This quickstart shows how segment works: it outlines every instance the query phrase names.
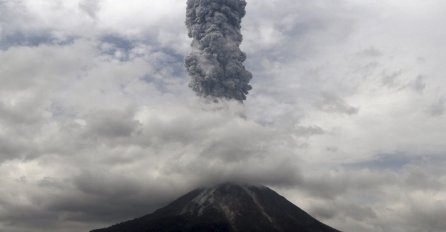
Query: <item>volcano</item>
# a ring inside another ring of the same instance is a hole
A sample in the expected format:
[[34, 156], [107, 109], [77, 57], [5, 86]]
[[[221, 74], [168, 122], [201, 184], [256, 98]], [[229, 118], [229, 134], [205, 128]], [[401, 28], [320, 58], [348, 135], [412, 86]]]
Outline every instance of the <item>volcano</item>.
[[196, 189], [182, 196], [165, 207], [145, 216], [115, 225], [108, 228], [94, 230], [90, 232], [340, 232], [320, 222], [280, 195], [269, 188], [264, 186], [256, 186], [226, 183], [212, 187]]

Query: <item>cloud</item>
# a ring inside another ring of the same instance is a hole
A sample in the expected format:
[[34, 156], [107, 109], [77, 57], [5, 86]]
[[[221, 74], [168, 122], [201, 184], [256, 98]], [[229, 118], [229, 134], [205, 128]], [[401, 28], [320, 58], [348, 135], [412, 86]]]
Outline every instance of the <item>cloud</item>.
[[100, 0], [85, 0], [79, 3], [79, 8], [85, 11], [90, 17], [95, 18], [97, 13], [100, 9]]
[[358, 56], [361, 57], [370, 58], [374, 58], [379, 57], [383, 55], [379, 50], [373, 47], [369, 48], [364, 50], [357, 53]]
[[244, 106], [230, 101], [211, 104], [200, 102], [187, 87], [188, 78], [182, 64], [190, 45], [184, 24], [186, 4], [181, 0], [158, 1], [133, 0], [125, 3], [113, 1], [24, 1], [0, 1], [0, 63], [0, 183], [0, 230], [16, 232], [55, 231], [71, 232], [84, 231], [143, 215], [197, 186], [228, 180], [268, 184], [315, 216], [343, 231], [444, 231], [445, 171], [445, 126], [443, 122], [444, 68], [444, 34], [430, 26], [444, 21], [444, 1], [394, 1], [383, 4], [373, 1], [249, 1], [242, 28], [245, 40], [241, 49], [247, 52], [246, 67], [253, 72], [253, 89]]
[[187, 0], [186, 24], [188, 29], [188, 35], [193, 39], [191, 51], [185, 60], [185, 66], [191, 78], [190, 86], [198, 95], [203, 97], [233, 99], [240, 101], [246, 100], [246, 96], [252, 87], [248, 84], [252, 77], [251, 73], [245, 69], [243, 63], [246, 59], [246, 54], [241, 51], [239, 47], [242, 41], [242, 35], [240, 31], [241, 25], [241, 20], [246, 14], [245, 8], [247, 3], [243, 0], [233, 1], [212, 2]]
[[337, 96], [333, 94], [329, 93], [322, 93], [322, 98], [318, 106], [322, 111], [331, 112], [342, 113], [346, 114], [351, 115], [358, 113], [359, 109], [352, 106], [349, 106], [344, 100]]
[[[374, 164], [362, 168], [354, 167], [334, 167], [328, 172], [322, 174], [314, 171], [314, 167], [308, 167], [302, 171], [304, 180], [298, 187], [282, 190], [287, 197], [296, 201], [302, 207], [310, 213], [336, 227], [348, 231], [376, 231], [383, 230], [395, 232], [403, 230], [412, 231], [428, 230], [435, 231], [441, 231], [445, 229], [444, 224], [438, 219], [444, 215], [444, 190], [445, 172], [440, 170], [445, 161], [444, 157], [440, 155], [405, 155], [412, 157], [411, 161], [398, 169], [387, 168], [383, 169], [378, 167]], [[395, 222], [399, 223], [397, 227], [392, 227]]]
[[86, 129], [86, 134], [95, 137], [104, 138], [108, 139], [108, 138], [131, 137], [133, 133], [138, 133], [139, 123], [131, 118], [132, 116], [131, 112], [110, 111], [101, 112], [91, 115], [85, 123]]
[[421, 75], [418, 75], [416, 79], [413, 84], [414, 89], [418, 92], [424, 92], [422, 91], [426, 88], [426, 84], [424, 83], [425, 77]]
[[[8, 184], [8, 191], [28, 189], [20, 194], [6, 199], [7, 204], [2, 204], [4, 221], [13, 222], [20, 219], [18, 208], [29, 209], [43, 217], [38, 222], [30, 221], [23, 215], [22, 227], [31, 227], [39, 222], [40, 228], [49, 230], [57, 228], [55, 222], [48, 222], [56, 215], [63, 215], [55, 218], [69, 222], [88, 223], [93, 227], [98, 222], [108, 223], [149, 212], [182, 193], [204, 184], [234, 180], [265, 184], [288, 185], [300, 181], [299, 169], [294, 162], [286, 162], [293, 159], [294, 152], [281, 144], [282, 138], [270, 129], [239, 117], [238, 109], [234, 114], [225, 109], [204, 111], [190, 106], [186, 107], [175, 105], [175, 107], [142, 108], [132, 113], [107, 111], [89, 116], [69, 134], [65, 134], [61, 141], [44, 141], [39, 146], [49, 146], [51, 142], [62, 143], [67, 150], [53, 150], [53, 153], [43, 154], [27, 162], [15, 159], [3, 163], [2, 170], [9, 173], [6, 177], [12, 181]], [[19, 199], [23, 199], [28, 204], [22, 205]], [[22, 171], [12, 171], [20, 167]], [[14, 179], [24, 181], [15, 183]], [[78, 119], [72, 119], [74, 124]]]
[[433, 116], [442, 116], [444, 114], [445, 110], [445, 102], [444, 98], [441, 98], [435, 103], [431, 105], [430, 110], [430, 114]]

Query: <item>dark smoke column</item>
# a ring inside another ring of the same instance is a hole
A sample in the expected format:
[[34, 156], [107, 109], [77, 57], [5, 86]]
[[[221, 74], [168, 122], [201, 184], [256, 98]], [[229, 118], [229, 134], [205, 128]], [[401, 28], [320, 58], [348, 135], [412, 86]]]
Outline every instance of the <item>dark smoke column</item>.
[[185, 64], [188, 72], [191, 77], [190, 87], [200, 96], [214, 98], [218, 98], [235, 99], [239, 101], [245, 100], [249, 90], [252, 88], [249, 84], [252, 74], [246, 70], [243, 64], [247, 56], [241, 51], [239, 47], [242, 41], [241, 28], [241, 20], [245, 14], [246, 0], [187, 0], [186, 24], [188, 29], [189, 37], [193, 38], [192, 47], [192, 51], [186, 59]]

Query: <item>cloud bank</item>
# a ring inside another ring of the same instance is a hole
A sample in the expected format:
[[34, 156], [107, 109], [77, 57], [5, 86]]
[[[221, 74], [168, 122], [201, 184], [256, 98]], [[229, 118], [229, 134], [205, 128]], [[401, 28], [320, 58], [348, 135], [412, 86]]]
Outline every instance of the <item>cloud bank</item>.
[[241, 29], [245, 39], [240, 48], [249, 56], [244, 65], [256, 76], [251, 83], [254, 87], [243, 106], [236, 101], [222, 101], [216, 104], [203, 104], [188, 87], [188, 78], [184, 65], [185, 54], [189, 52], [190, 44], [184, 24], [186, 3], [182, 0], [117, 2], [109, 0], [24, 1], [0, 1], [0, 161], [0, 231], [25, 232], [54, 231], [71, 232], [86, 231], [145, 214], [196, 186], [227, 180], [239, 180], [270, 185], [295, 203], [323, 221], [344, 231], [387, 232], [446, 231], [444, 222], [446, 194], [444, 100], [446, 94], [443, 62], [445, 58], [444, 32], [431, 26], [445, 21], [443, 1], [394, 1], [383, 3], [372, 1], [249, 1]]

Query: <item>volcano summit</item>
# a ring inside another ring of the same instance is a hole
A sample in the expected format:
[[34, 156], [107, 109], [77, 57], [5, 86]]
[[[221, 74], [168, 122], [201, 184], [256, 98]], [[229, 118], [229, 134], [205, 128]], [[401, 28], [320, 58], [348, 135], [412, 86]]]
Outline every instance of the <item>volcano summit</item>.
[[269, 188], [262, 186], [256, 186], [232, 184], [227, 183], [208, 188], [202, 188], [194, 190], [177, 199], [165, 207], [157, 210], [153, 213], [130, 221], [125, 222], [103, 229], [94, 230], [91, 232], [215, 232], [311, 232], [340, 232], [320, 222]]

